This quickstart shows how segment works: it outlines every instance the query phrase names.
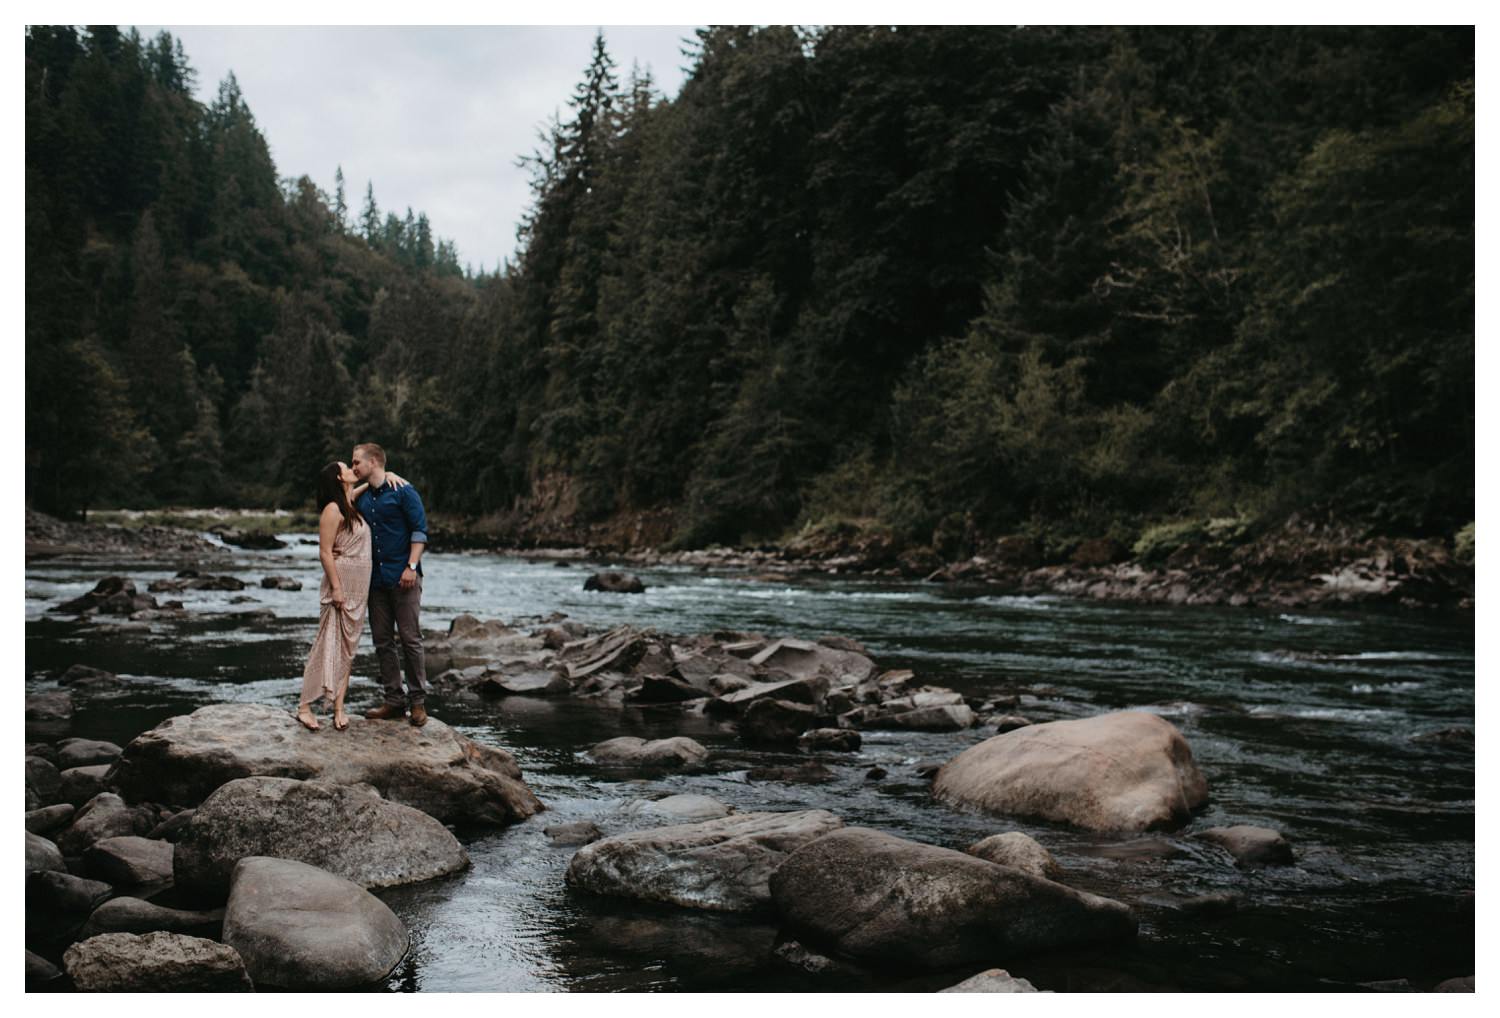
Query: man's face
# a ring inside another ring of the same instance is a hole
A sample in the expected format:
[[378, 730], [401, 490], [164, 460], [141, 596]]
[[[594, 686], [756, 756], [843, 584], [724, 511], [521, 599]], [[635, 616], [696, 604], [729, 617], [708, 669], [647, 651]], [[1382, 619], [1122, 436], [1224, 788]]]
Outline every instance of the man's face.
[[369, 477], [373, 464], [365, 456], [363, 452], [356, 450], [353, 454], [351, 460], [351, 467], [356, 477], [361, 481], [365, 480]]

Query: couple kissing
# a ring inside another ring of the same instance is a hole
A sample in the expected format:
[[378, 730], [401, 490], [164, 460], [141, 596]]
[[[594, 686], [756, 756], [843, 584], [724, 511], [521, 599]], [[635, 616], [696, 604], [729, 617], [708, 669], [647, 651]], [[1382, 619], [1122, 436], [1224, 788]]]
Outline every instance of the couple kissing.
[[416, 488], [386, 468], [386, 455], [379, 445], [363, 443], [354, 447], [350, 463], [330, 462], [319, 472], [317, 492], [319, 519], [319, 556], [322, 567], [319, 629], [305, 668], [297, 718], [306, 729], [319, 732], [323, 727], [311, 708], [320, 699], [332, 704], [334, 730], [347, 730], [349, 720], [343, 709], [353, 662], [367, 614], [379, 664], [384, 703], [364, 716], [373, 720], [400, 719], [409, 715], [411, 725], [420, 727], [427, 721], [425, 664], [420, 626], [421, 560], [427, 541], [425, 509]]

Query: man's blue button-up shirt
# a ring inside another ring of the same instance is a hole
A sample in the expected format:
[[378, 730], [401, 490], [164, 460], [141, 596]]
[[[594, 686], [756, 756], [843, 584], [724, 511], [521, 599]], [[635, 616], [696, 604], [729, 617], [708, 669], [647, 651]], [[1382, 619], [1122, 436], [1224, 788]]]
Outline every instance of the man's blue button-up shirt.
[[[398, 488], [388, 480], [381, 488], [368, 488], [356, 501], [356, 506], [371, 530], [372, 554], [371, 589], [384, 589], [396, 587], [410, 559], [410, 547], [413, 542], [427, 544], [425, 509], [415, 487], [411, 485]], [[419, 562], [417, 572], [423, 573]]]

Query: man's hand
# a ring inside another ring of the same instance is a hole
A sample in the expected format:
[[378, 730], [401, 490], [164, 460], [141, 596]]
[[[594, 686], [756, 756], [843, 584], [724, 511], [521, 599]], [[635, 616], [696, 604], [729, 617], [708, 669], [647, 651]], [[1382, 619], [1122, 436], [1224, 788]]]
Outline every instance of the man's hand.
[[417, 579], [417, 573], [409, 567], [404, 569], [399, 581], [400, 589], [407, 590], [411, 589], [415, 584]]

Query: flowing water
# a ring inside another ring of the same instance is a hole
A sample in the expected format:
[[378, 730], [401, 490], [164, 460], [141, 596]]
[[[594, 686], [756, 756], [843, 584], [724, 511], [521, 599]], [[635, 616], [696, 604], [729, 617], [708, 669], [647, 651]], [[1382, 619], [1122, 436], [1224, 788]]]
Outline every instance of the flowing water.
[[[650, 589], [641, 596], [583, 592], [588, 568], [480, 554], [427, 555], [423, 625], [440, 631], [458, 613], [523, 622], [559, 611], [594, 628], [628, 624], [678, 634], [733, 630], [806, 638], [838, 633], [861, 641], [881, 667], [912, 667], [922, 679], [981, 699], [1021, 690], [1018, 712], [1038, 722], [1133, 708], [1163, 715], [1184, 733], [1210, 786], [1211, 803], [1184, 832], [1142, 838], [1086, 834], [1043, 823], [981, 817], [935, 803], [915, 765], [948, 758], [994, 732], [926, 733], [866, 732], [859, 753], [819, 755], [836, 777], [823, 785], [748, 780], [749, 768], [805, 760], [796, 753], [749, 749], [712, 721], [667, 710], [613, 709], [567, 699], [428, 700], [432, 713], [475, 739], [510, 749], [548, 812], [500, 832], [461, 832], [474, 865], [456, 877], [381, 893], [410, 928], [413, 950], [388, 982], [391, 990], [927, 990], [953, 984], [973, 971], [920, 975], [895, 971], [810, 975], [774, 955], [780, 931], [767, 922], [605, 900], [568, 890], [562, 878], [573, 848], [552, 846], [541, 831], [553, 823], [590, 819], [608, 834], [641, 827], [627, 804], [669, 792], [703, 792], [744, 811], [825, 808], [856, 824], [959, 850], [988, 834], [1018, 829], [1041, 841], [1064, 867], [1069, 885], [1130, 903], [1141, 920], [1135, 945], [1000, 961], [1043, 989], [1316, 990], [1403, 979], [1419, 989], [1474, 971], [1474, 750], [1472, 740], [1414, 741], [1411, 736], [1475, 724], [1473, 615], [1192, 608], [1111, 604], [829, 576], [774, 582], [686, 569], [637, 570]], [[300, 578], [303, 591], [185, 592], [186, 619], [133, 624], [109, 617], [78, 626], [46, 612], [113, 571], [145, 585], [182, 565], [47, 559], [26, 567], [27, 691], [56, 688], [46, 673], [82, 662], [129, 678], [125, 690], [78, 695], [69, 734], [124, 742], [164, 719], [212, 702], [245, 701], [294, 707], [304, 658], [316, 628], [317, 548], [303, 535], [283, 535], [293, 545], [277, 552], [234, 551], [231, 560], [203, 567], [255, 583], [266, 574]], [[685, 734], [706, 745], [718, 761], [712, 773], [631, 780], [601, 773], [582, 755], [591, 744], [623, 734], [656, 737]], [[1294, 844], [1296, 866], [1243, 870], [1185, 833], [1240, 822], [1276, 828]], [[352, 709], [379, 702], [369, 638], [355, 666]], [[1238, 909], [1215, 917], [1183, 910], [1181, 900], [1220, 891], [1239, 895]]]

